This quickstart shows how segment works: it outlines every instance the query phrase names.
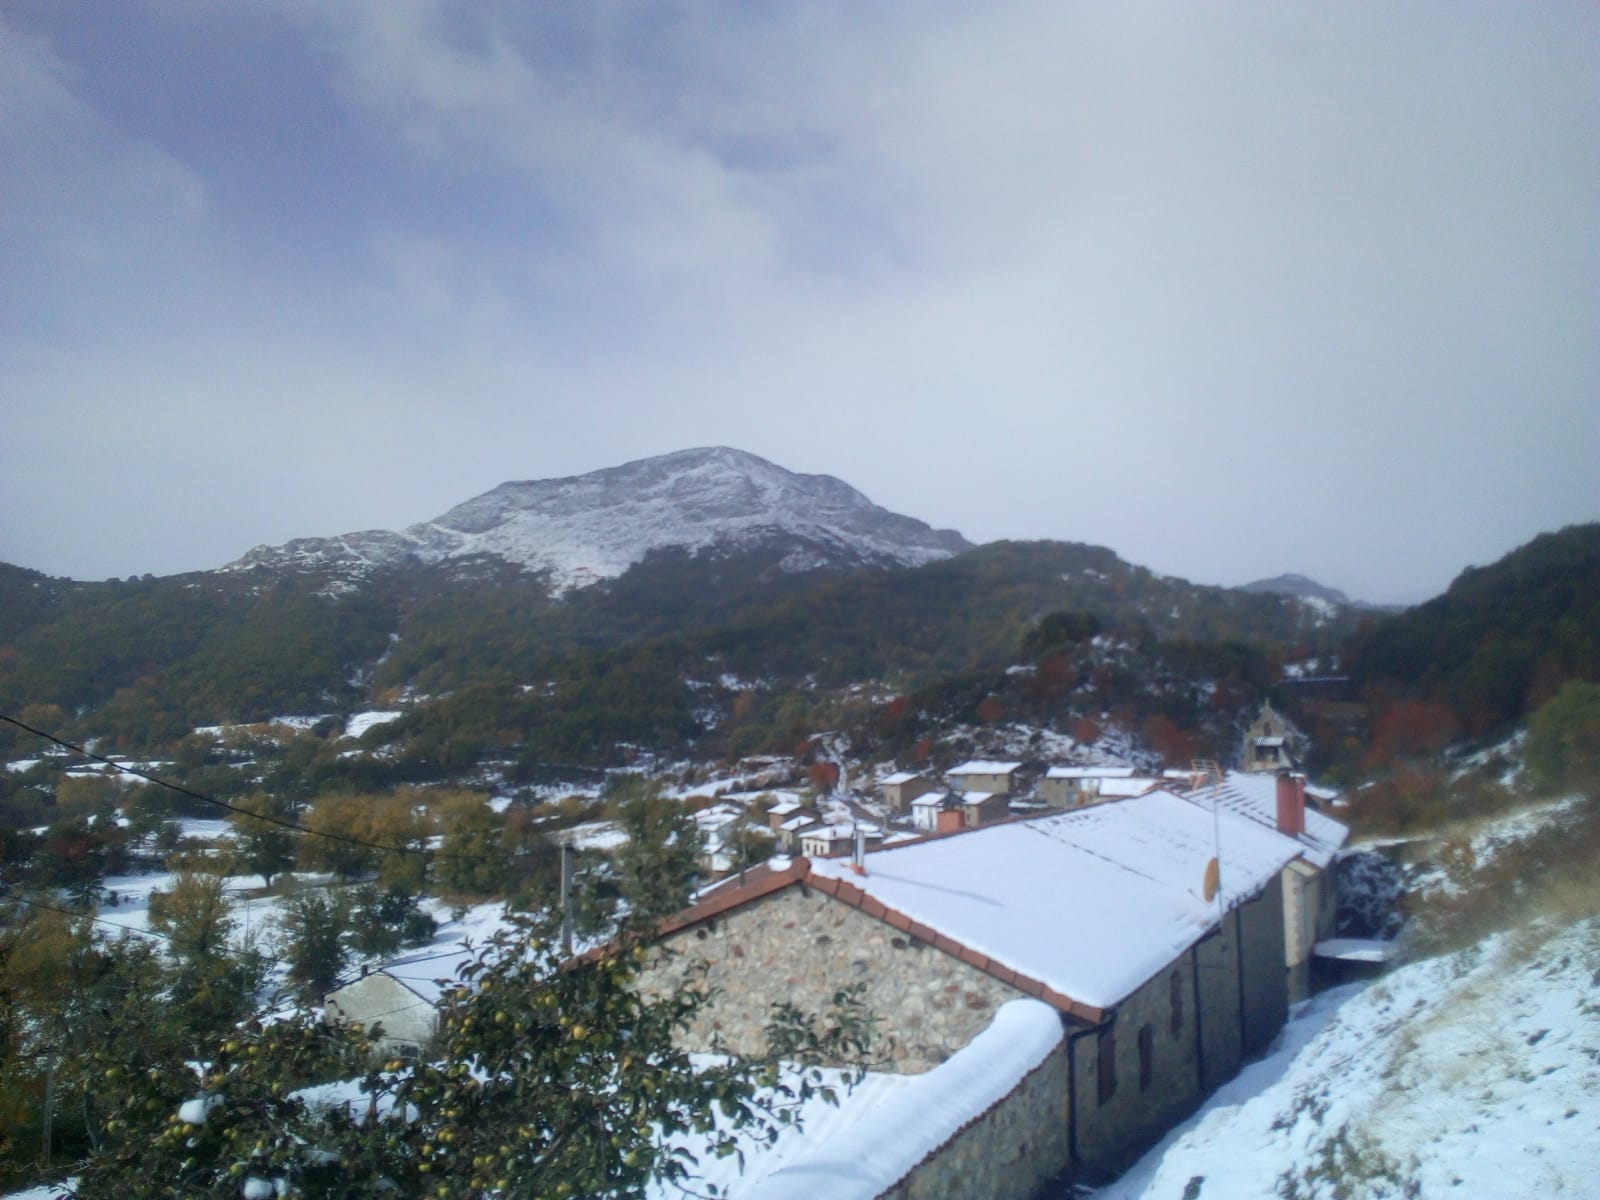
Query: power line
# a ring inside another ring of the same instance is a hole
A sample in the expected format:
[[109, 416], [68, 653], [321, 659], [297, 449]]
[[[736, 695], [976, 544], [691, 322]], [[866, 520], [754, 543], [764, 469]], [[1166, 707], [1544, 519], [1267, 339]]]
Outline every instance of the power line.
[[0, 893], [0, 901], [12, 901], [31, 907], [97, 923], [119, 931], [172, 942], [171, 936], [156, 930], [142, 929], [108, 920], [86, 911], [65, 908], [29, 898], [19, 894]]
[[486, 855], [449, 854], [424, 848], [386, 845], [330, 831], [311, 828], [276, 816], [253, 812], [246, 808], [196, 792], [188, 788], [90, 751], [85, 747], [29, 725], [7, 714], [0, 713], [0, 720], [72, 752], [194, 800], [237, 814], [280, 827], [297, 834], [320, 837], [348, 845], [392, 854], [417, 855], [427, 858], [475, 861], [489, 861]]

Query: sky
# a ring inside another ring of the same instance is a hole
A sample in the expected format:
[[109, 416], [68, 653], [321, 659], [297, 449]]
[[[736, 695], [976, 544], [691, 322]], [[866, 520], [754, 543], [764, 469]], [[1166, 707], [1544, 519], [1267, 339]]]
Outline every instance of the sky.
[[499, 0], [0, 0], [0, 561], [85, 579], [219, 567], [257, 545], [424, 521], [506, 480], [566, 476], [691, 446], [730, 444], [797, 471], [838, 475], [884, 506], [984, 540], [1050, 538], [1098, 543], [1159, 572], [1228, 585], [1294, 570], [1373, 602], [1416, 602], [1543, 531], [1600, 518], [1600, 10], [1592, 3], [1227, 4], [921, 0], [632, 3]]

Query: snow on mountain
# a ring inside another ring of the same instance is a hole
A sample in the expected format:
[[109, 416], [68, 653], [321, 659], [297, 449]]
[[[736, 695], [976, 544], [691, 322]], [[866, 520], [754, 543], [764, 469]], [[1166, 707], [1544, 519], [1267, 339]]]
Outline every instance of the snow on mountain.
[[1300, 574], [1288, 573], [1271, 578], [1258, 580], [1236, 587], [1239, 591], [1280, 595], [1295, 598], [1318, 613], [1324, 621], [1336, 615], [1338, 608], [1353, 608], [1387, 612], [1401, 611], [1403, 606], [1373, 604], [1362, 600], [1355, 600], [1339, 589], [1327, 586]]
[[399, 532], [371, 531], [257, 547], [222, 570], [330, 570], [357, 577], [373, 569], [410, 563], [429, 565], [482, 556], [497, 558], [532, 573], [548, 572], [553, 589], [566, 590], [620, 575], [652, 550], [671, 547], [729, 553], [781, 541], [790, 548], [782, 567], [795, 572], [832, 564], [918, 565], [954, 555], [970, 547], [960, 535], [881, 508], [844, 482], [829, 476], [796, 474], [751, 454], [723, 446], [682, 451], [568, 478], [505, 483], [432, 519]]

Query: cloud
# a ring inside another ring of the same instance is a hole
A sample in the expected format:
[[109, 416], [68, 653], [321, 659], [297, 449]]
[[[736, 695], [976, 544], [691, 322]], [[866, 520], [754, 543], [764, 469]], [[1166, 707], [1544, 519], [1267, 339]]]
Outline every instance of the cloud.
[[[151, 116], [94, 104], [91, 83], [115, 66], [73, 29], [38, 16], [7, 43], [8, 126], [25, 193], [27, 243], [59, 249], [20, 254], [7, 304], [28, 307], [32, 335], [0, 344], [12, 394], [54, 398], [83, 428], [139, 426], [153, 462], [243, 458], [254, 445], [278, 473], [243, 466], [261, 494], [193, 565], [230, 558], [257, 540], [422, 519], [502, 479], [565, 474], [696, 443], [734, 442], [797, 469], [839, 474], [882, 502], [977, 537], [1050, 536], [1098, 541], [1161, 569], [1226, 581], [1299, 569], [1378, 598], [1419, 595], [1542, 528], [1593, 515], [1600, 428], [1593, 324], [1600, 125], [1591, 94], [1600, 16], [1560, 7], [1065, 6], [1050, 4], [527, 5], [375, 0], [332, 6], [284, 0], [248, 19], [219, 10], [167, 10], [143, 37], [190, 39], [169, 55], [171, 102]], [[96, 488], [50, 454], [16, 462], [15, 487], [40, 496]], [[230, 88], [210, 45], [265, 46], [254, 91]], [[197, 393], [208, 416], [202, 446], [189, 435]], [[199, 96], [234, 123], [206, 129]], [[101, 522], [137, 519], [102, 499]]]

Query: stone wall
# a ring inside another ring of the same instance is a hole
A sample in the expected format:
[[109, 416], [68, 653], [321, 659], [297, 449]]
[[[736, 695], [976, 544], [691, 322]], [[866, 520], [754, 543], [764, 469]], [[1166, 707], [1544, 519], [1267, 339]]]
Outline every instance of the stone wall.
[[1068, 1038], [1075, 1082], [1077, 1156], [1090, 1169], [1120, 1165], [1153, 1141], [1200, 1103], [1201, 1098], [1237, 1073], [1247, 1057], [1265, 1047], [1283, 1024], [1286, 1006], [1281, 883], [1276, 876], [1259, 897], [1231, 911], [1219, 928], [1116, 1006], [1107, 1031]]
[[1265, 1051], [1282, 1027], [1287, 1017], [1288, 992], [1282, 874], [1269, 883], [1258, 898], [1235, 909], [1233, 915], [1236, 935], [1241, 943], [1244, 1017], [1243, 1055], [1248, 1059]]
[[[1090, 1169], [1119, 1162], [1161, 1134], [1198, 1105], [1201, 1094], [1196, 1048], [1205, 1026], [1197, 1017], [1195, 998], [1198, 956], [1191, 953], [1180, 957], [1117, 1006], [1105, 1029], [1074, 1031], [1068, 1038], [1077, 1107], [1076, 1150], [1080, 1163]], [[1204, 1017], [1216, 1021], [1214, 1014], [1202, 1008]], [[1148, 1070], [1141, 1060], [1148, 1054]], [[1230, 1013], [1236, 1031], [1238, 1019]]]
[[962, 1129], [879, 1200], [1028, 1200], [1069, 1166], [1068, 1115], [1069, 1098], [1065, 1043], [1061, 1044], [1007, 1096]]
[[662, 993], [694, 963], [707, 964], [705, 982], [718, 992], [684, 1040], [689, 1049], [708, 1049], [715, 1035], [734, 1052], [757, 1054], [765, 1049], [765, 1027], [776, 1003], [788, 1002], [811, 1014], [825, 1013], [835, 992], [851, 984], [864, 984], [863, 1004], [882, 1018], [871, 1052], [884, 1069], [907, 1074], [922, 1073], [944, 1061], [988, 1025], [999, 1005], [1024, 994], [963, 962], [814, 889], [796, 885], [670, 935], [662, 943], [670, 956], [653, 962], [641, 976], [641, 988]]

